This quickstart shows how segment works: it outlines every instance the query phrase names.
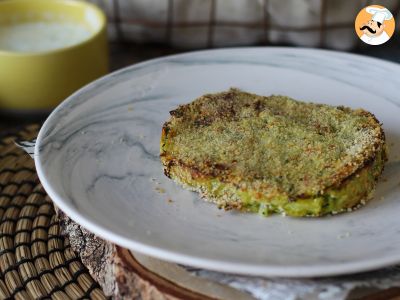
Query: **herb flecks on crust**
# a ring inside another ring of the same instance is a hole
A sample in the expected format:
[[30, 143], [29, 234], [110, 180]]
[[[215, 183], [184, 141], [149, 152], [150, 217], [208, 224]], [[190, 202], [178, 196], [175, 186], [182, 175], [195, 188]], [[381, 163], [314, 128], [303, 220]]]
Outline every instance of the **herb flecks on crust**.
[[180, 106], [171, 112], [171, 119], [164, 124], [161, 141], [161, 158], [166, 174], [183, 185], [200, 192], [207, 198], [222, 206], [254, 211], [280, 212], [291, 215], [320, 215], [350, 209], [368, 198], [381, 172], [386, 158], [384, 133], [377, 119], [370, 113], [361, 109], [353, 110], [348, 108], [302, 102], [283, 96], [274, 96], [265, 97], [232, 89], [225, 92], [205, 95], [188, 104]]

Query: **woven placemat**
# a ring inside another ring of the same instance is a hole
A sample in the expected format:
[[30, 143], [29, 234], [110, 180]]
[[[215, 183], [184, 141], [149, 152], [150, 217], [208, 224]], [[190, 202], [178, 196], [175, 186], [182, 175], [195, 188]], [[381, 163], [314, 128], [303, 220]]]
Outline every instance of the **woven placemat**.
[[[15, 144], [16, 140], [31, 140], [36, 137], [39, 129], [38, 124], [6, 132], [0, 133], [0, 293], [0, 299], [108, 299], [94, 278], [99, 281], [107, 294], [116, 299], [163, 299], [167, 300], [188, 299], [239, 299], [238, 291], [226, 285], [190, 274], [183, 273], [182, 267], [137, 254], [103, 240], [84, 230], [60, 211], [58, 216], [52, 202], [45, 192], [37, 177], [33, 159]], [[365, 286], [349, 298], [375, 300], [400, 299], [400, 289], [396, 287], [385, 287], [381, 290]], [[68, 238], [62, 235], [61, 231], [69, 235], [73, 248], [80, 253], [81, 259], [72, 249]], [[111, 272], [98, 272], [106, 269]], [[91, 270], [92, 277], [85, 265]], [[275, 283], [277, 289], [283, 289]], [[393, 276], [389, 273], [383, 276]], [[364, 280], [361, 274], [359, 280]]]
[[35, 171], [34, 162], [25, 152], [17, 147], [14, 143], [15, 139], [28, 140], [36, 137], [39, 129], [37, 125], [33, 125], [0, 134], [0, 268], [1, 273], [0, 284], [0, 299], [106, 299], [105, 295], [71, 248], [68, 239], [62, 236], [53, 205], [39, 181]]

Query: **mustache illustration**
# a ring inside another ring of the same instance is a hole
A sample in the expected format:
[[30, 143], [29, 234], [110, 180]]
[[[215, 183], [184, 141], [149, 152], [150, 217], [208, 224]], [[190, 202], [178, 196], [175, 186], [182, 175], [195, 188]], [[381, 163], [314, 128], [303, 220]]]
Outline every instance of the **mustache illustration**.
[[376, 32], [376, 30], [374, 30], [370, 27], [366, 25], [363, 26], [359, 29], [362, 30], [366, 29], [371, 33], [375, 34]]

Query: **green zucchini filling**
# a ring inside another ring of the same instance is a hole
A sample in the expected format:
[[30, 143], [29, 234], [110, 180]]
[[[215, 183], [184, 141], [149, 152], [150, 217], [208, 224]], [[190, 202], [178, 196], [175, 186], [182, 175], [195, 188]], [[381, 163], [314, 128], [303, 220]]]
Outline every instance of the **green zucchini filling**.
[[364, 110], [302, 102], [283, 96], [261, 96], [234, 89], [224, 92], [205, 95], [170, 112], [172, 118], [164, 124], [160, 144], [160, 155], [166, 175], [186, 187], [199, 192], [207, 199], [226, 209], [235, 208], [243, 211], [256, 212], [266, 216], [275, 213], [298, 217], [309, 216], [319, 216], [351, 210], [366, 202], [370, 197], [386, 160], [386, 148], [383, 130], [375, 116]]
[[253, 190], [242, 190], [229, 183], [223, 183], [217, 179], [199, 180], [193, 180], [189, 171], [180, 168], [171, 173], [171, 178], [191, 189], [201, 192], [204, 197], [216, 203], [222, 208], [238, 208], [243, 211], [258, 213], [264, 216], [268, 216], [276, 213], [296, 217], [315, 217], [347, 211], [357, 208], [361, 204], [365, 204], [374, 189], [377, 179], [381, 173], [384, 166], [385, 156], [385, 152], [381, 150], [373, 162], [364, 167], [353, 175], [348, 178], [338, 187], [332, 187], [328, 188], [321, 195], [293, 199], [289, 199], [289, 197], [282, 195], [268, 199], [262, 196], [259, 198], [256, 196], [257, 192]]

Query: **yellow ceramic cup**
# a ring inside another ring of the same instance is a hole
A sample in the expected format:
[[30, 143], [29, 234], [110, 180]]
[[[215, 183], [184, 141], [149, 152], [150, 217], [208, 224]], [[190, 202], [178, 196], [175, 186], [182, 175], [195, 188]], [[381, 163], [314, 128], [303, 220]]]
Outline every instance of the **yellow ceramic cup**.
[[91, 33], [90, 37], [79, 43], [68, 47], [42, 52], [13, 52], [1, 50], [0, 44], [0, 109], [21, 111], [44, 110], [52, 108], [80, 87], [108, 72], [108, 58], [106, 28], [106, 17], [100, 9], [89, 3], [71, 0], [6, 0], [0, 2], [0, 26], [18, 22], [55, 22], [60, 21], [77, 22], [85, 26]]

